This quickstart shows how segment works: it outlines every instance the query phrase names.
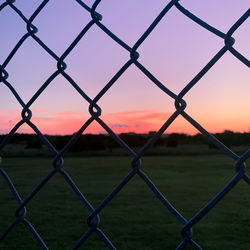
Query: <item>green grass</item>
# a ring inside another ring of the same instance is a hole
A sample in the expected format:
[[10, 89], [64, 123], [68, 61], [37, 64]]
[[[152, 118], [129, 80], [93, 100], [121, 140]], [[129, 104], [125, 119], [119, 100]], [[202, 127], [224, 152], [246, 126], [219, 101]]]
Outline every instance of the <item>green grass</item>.
[[[176, 218], [165, 208], [148, 187], [139, 177], [135, 176], [125, 187], [104, 209], [100, 214], [101, 222], [99, 226], [110, 239], [118, 249], [175, 249], [182, 239], [180, 233], [182, 226]], [[142, 170], [146, 173], [165, 196], [186, 219], [192, 218], [234, 175], [232, 160], [222, 155], [178, 156], [145, 156], [142, 160]], [[35, 227], [50, 249], [70, 249], [87, 229], [86, 220], [89, 213], [60, 174], [56, 174], [27, 206], [27, 213], [26, 217]], [[217, 250], [226, 249], [250, 249], [250, 213], [249, 186], [242, 180], [212, 211], [193, 227], [193, 239], [205, 249]], [[95, 208], [126, 175], [130, 169], [130, 158], [123, 156], [103, 157], [70, 157], [64, 159], [64, 168], [70, 175], [81, 191]], [[1, 166], [8, 174], [22, 197], [26, 197], [32, 190], [49, 172], [52, 168], [52, 158], [4, 158]], [[23, 224], [19, 224], [6, 238], [0, 245], [0, 249], [40, 249], [37, 243]], [[2, 178], [0, 176], [0, 233], [15, 219], [16, 203]], [[92, 235], [80, 249], [107, 249], [104, 244], [97, 236]]]

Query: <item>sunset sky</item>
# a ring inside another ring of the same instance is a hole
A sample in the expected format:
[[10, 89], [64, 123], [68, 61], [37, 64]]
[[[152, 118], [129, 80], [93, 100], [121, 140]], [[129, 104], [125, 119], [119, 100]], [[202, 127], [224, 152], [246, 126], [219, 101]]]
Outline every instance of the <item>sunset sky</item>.
[[[182, 13], [174, 6], [165, 16], [154, 30], [138, 49], [140, 56], [138, 60], [145, 67], [172, 92], [178, 94], [214, 56], [224, 45], [224, 40], [201, 27]], [[250, 73], [249, 68], [228, 51], [212, 68], [184, 97], [187, 104], [186, 112], [210, 132], [221, 132], [227, 129], [242, 132], [250, 132]], [[100, 100], [98, 104], [102, 109], [101, 119], [117, 133], [126, 132], [145, 133], [158, 130], [175, 110], [174, 100], [162, 91], [133, 64], [115, 83]], [[129, 52], [116, 43], [94, 24], [65, 60], [67, 67], [66, 71], [88, 96], [93, 99], [117, 72], [130, 58]], [[71, 134], [77, 131], [90, 116], [88, 112], [89, 105], [64, 77], [58, 75], [31, 106], [33, 115], [31, 120], [44, 134]], [[59, 58], [91, 19], [90, 13], [84, 9], [75, 1], [50, 0], [33, 22], [38, 29], [37, 35]], [[171, 1], [133, 0], [103, 0], [96, 10], [103, 16], [102, 23], [128, 45], [132, 47], [161, 11]], [[57, 70], [57, 62], [29, 36], [5, 69], [9, 74], [8, 82], [13, 86], [26, 104], [44, 82]], [[225, 33], [249, 9], [249, 0], [211, 0], [207, 1], [183, 0], [180, 4], [206, 22]], [[2, 64], [21, 37], [27, 32], [26, 25], [8, 5], [0, 13], [1, 44], [0, 49], [0, 64]], [[1, 82], [0, 87], [0, 133], [8, 133], [21, 118], [22, 107], [7, 87]], [[248, 59], [250, 58], [250, 18], [248, 18], [233, 35], [236, 41], [233, 47]], [[199, 132], [180, 115], [166, 131], [166, 133], [176, 132], [194, 134]], [[42, 1], [28, 1], [16, 0], [14, 5], [22, 11], [28, 19]], [[104, 129], [95, 122], [84, 132], [89, 133], [103, 133]], [[27, 125], [23, 125], [17, 132], [28, 133], [33, 132]], [[83, 1], [91, 7], [94, 1]]]

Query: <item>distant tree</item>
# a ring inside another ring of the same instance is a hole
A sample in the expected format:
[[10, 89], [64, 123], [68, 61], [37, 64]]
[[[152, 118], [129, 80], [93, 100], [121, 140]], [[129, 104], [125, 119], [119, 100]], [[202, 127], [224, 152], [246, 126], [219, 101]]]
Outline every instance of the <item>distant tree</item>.
[[105, 135], [105, 139], [104, 144], [105, 142], [105, 148], [109, 149], [111, 151], [115, 148], [121, 147], [120, 146], [116, 141], [116, 140], [109, 135]]
[[98, 135], [86, 135], [86, 139], [88, 144], [89, 144], [89, 147], [87, 147], [91, 150], [105, 150], [105, 135], [100, 134]]
[[209, 141], [205, 136], [200, 133], [198, 133], [192, 136], [188, 136], [190, 141], [190, 144], [208, 144], [209, 142]]
[[177, 147], [179, 143], [178, 140], [178, 135], [177, 133], [173, 133], [169, 135], [168, 135], [166, 139], [166, 146], [169, 147]]
[[125, 141], [126, 144], [131, 147], [138, 147], [144, 145], [147, 141], [147, 137], [145, 135], [139, 134], [134, 134], [122, 133], [121, 135], [120, 133], [120, 138], [124, 141]]
[[[97, 135], [89, 134], [79, 136], [78, 140], [74, 143], [70, 149], [72, 151], [95, 150], [102, 150], [107, 149], [111, 150], [120, 146], [112, 136], [108, 135], [100, 134]], [[189, 135], [182, 133], [174, 133], [170, 134], [165, 134], [158, 138], [154, 144], [154, 146], [158, 146], [165, 145], [169, 147], [176, 147], [180, 144], [207, 144], [211, 148], [218, 148], [208, 138], [200, 133], [193, 135]], [[223, 133], [219, 133], [213, 134], [216, 138], [229, 147], [233, 146], [248, 145], [250, 144], [250, 133], [242, 133], [234, 132], [226, 129]], [[39, 137], [35, 134], [23, 134], [15, 133], [11, 138], [8, 143], [13, 144], [21, 144], [26, 145], [27, 148], [41, 148], [43, 144]], [[119, 136], [128, 146], [133, 147], [141, 147], [157, 132], [151, 131], [147, 134], [125, 133], [120, 134]], [[69, 141], [72, 137], [72, 135], [58, 136], [45, 135], [46, 137], [57, 150], [61, 150]], [[0, 135], [0, 142], [4, 139], [6, 135]]]
[[231, 147], [233, 144], [234, 134], [235, 133], [229, 130], [226, 130], [222, 133], [217, 133], [216, 132], [215, 137], [218, 139], [225, 145], [228, 147]]
[[31, 135], [27, 136], [30, 138], [26, 141], [26, 148], [29, 148], [38, 149], [42, 148], [43, 143], [42, 142], [40, 138], [36, 135]]
[[164, 144], [164, 139], [161, 137], [159, 137], [155, 142], [153, 146], [158, 147], [159, 146], [163, 146]]
[[72, 136], [67, 135], [65, 136], [60, 136], [56, 135], [58, 136], [47, 136], [48, 139], [57, 150], [61, 150], [68, 142], [71, 138]]
[[152, 137], [156, 132], [157, 131], [149, 131], [148, 134], [148, 136]]
[[84, 135], [81, 135], [78, 139], [72, 146], [69, 150], [77, 152], [75, 151], [98, 150], [104, 150], [105, 148], [105, 135], [97, 135], [88, 134]]

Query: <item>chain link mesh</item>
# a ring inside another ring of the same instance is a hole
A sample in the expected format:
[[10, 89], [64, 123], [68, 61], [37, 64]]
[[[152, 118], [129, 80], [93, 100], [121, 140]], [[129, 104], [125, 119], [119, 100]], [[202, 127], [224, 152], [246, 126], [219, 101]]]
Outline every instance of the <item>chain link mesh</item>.
[[[80, 7], [89, 12], [91, 19], [61, 56], [56, 55], [37, 35], [38, 28], [33, 23], [39, 14], [50, 0], [44, 0], [35, 11], [30, 18], [26, 18], [22, 12], [14, 5], [15, 0], [7, 0], [0, 5], [0, 12], [5, 8], [10, 8], [19, 16], [22, 21], [26, 25], [27, 31], [20, 39], [0, 67], [0, 82], [6, 86], [22, 107], [21, 119], [11, 130], [5, 137], [0, 146], [2, 150], [12, 137], [15, 132], [25, 123], [37, 134], [46, 146], [54, 155], [53, 168], [49, 174], [36, 186], [28, 196], [22, 199], [6, 172], [0, 168], [1, 179], [2, 177], [11, 191], [16, 201], [18, 206], [15, 214], [16, 218], [0, 236], [1, 243], [11, 231], [20, 223], [24, 224], [43, 249], [48, 249], [46, 244], [33, 226], [26, 218], [26, 210], [25, 206], [34, 198], [47, 182], [52, 180], [56, 173], [60, 173], [65, 179], [71, 189], [75, 192], [79, 199], [88, 210], [89, 214], [87, 219], [88, 229], [71, 249], [76, 249], [83, 245], [86, 239], [93, 234], [97, 234], [103, 241], [109, 249], [116, 249], [111, 241], [99, 227], [100, 219], [98, 215], [113, 198], [118, 195], [125, 185], [129, 185], [130, 180], [136, 175], [141, 178], [165, 207], [183, 225], [181, 232], [183, 239], [176, 249], [182, 249], [189, 244], [196, 249], [202, 249], [192, 238], [192, 227], [200, 221], [203, 216], [210, 212], [217, 203], [226, 195], [242, 180], [250, 184], [250, 180], [246, 173], [246, 166], [244, 162], [250, 157], [250, 149], [248, 149], [240, 156], [233, 152], [204, 128], [185, 111], [187, 105], [184, 99], [185, 96], [190, 90], [223, 56], [228, 51], [242, 63], [249, 67], [250, 63], [248, 59], [233, 47], [235, 40], [233, 37], [234, 32], [246, 21], [250, 14], [249, 8], [233, 25], [226, 34], [200, 19], [199, 17], [191, 13], [180, 4], [178, 0], [173, 0], [168, 3], [143, 34], [132, 47], [128, 45], [117, 36], [101, 22], [102, 17], [96, 10], [102, 0], [96, 0], [92, 7], [87, 6], [82, 0], [76, 0]], [[230, 182], [226, 184], [220, 192], [205, 206], [189, 220], [185, 219], [162, 194], [146, 174], [142, 171], [141, 158], [143, 155], [151, 146], [166, 130], [170, 125], [178, 116], [182, 116], [193, 126], [219, 148], [224, 151], [226, 155], [234, 160], [236, 173]], [[161, 82], [144, 66], [138, 60], [140, 54], [136, 51], [148, 37], [164, 16], [166, 16], [171, 8], [177, 8], [180, 12], [205, 29], [224, 40], [224, 45], [191, 81], [181, 90], [179, 94], [175, 94]], [[168, 96], [174, 100], [176, 110], [172, 114], [169, 118], [144, 146], [136, 154], [102, 119], [102, 110], [98, 103], [102, 97], [106, 94], [116, 81], [131, 65], [135, 65], [148, 79]], [[95, 121], [98, 122], [102, 127], [128, 154], [131, 158], [132, 169], [127, 175], [106, 197], [95, 209], [81, 192], [63, 167], [63, 156], [90, 124]], [[44, 135], [31, 120], [32, 116], [31, 106], [54, 80], [60, 75], [65, 78], [68, 82], [81, 96], [83, 100], [89, 102], [89, 111], [90, 117], [82, 126], [77, 133], [75, 133], [61, 151], [57, 151]], [[95, 26], [98, 28], [130, 54], [130, 58], [119, 70], [97, 95], [92, 100], [65, 71], [67, 66], [64, 60], [87, 32]], [[31, 38], [54, 59], [57, 64], [57, 70], [48, 78], [26, 104], [21, 97], [8, 79], [9, 74], [5, 69], [20, 48], [28, 38]]]

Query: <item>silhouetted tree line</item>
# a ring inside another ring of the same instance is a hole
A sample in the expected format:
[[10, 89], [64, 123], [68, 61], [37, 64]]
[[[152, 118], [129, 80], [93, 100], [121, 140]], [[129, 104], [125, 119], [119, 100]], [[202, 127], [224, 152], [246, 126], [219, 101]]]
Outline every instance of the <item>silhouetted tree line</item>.
[[[101, 134], [93, 135], [95, 134], [86, 134], [80, 136], [76, 142], [71, 146], [70, 151], [74, 152], [88, 150], [100, 150], [117, 148], [121, 146], [109, 135]], [[210, 148], [217, 147], [206, 138], [203, 134], [189, 135], [182, 133], [173, 133], [171, 134], [165, 134], [159, 138], [154, 144], [155, 147], [159, 146], [176, 147], [181, 144], [207, 144]], [[239, 133], [226, 130], [222, 133], [217, 133], [213, 135], [228, 147], [234, 146], [245, 145], [250, 144], [250, 133]], [[37, 135], [33, 134], [14, 134], [11, 139], [9, 143], [12, 144], [24, 144], [26, 148], [41, 148], [43, 144], [41, 140]], [[118, 136], [127, 144], [131, 147], [141, 147], [152, 137], [155, 132], [150, 132], [147, 134], [123, 133]], [[59, 150], [63, 148], [68, 142], [72, 136], [71, 135], [61, 136], [56, 136], [46, 135], [47, 138], [55, 148]], [[6, 135], [0, 135], [0, 139], [2, 142]]]

